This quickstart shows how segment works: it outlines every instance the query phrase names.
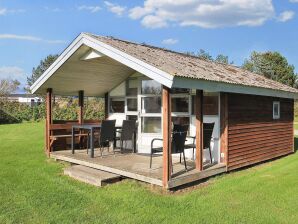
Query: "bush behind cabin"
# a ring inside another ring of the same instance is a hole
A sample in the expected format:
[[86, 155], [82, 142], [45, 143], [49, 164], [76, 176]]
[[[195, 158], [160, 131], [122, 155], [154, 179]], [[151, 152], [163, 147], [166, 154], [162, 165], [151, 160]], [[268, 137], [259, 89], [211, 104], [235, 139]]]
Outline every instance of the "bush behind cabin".
[[[5, 124], [18, 123], [31, 121], [40, 121], [44, 119], [46, 115], [46, 108], [45, 103], [32, 107], [26, 104], [17, 102], [11, 102], [7, 100], [3, 99], [0, 102], [0, 124]], [[53, 104], [53, 120], [78, 120], [78, 99], [68, 98], [60, 98], [55, 100]], [[85, 100], [84, 119], [90, 119], [99, 120], [104, 118], [104, 103], [103, 99], [97, 98], [93, 98], [91, 99]]]

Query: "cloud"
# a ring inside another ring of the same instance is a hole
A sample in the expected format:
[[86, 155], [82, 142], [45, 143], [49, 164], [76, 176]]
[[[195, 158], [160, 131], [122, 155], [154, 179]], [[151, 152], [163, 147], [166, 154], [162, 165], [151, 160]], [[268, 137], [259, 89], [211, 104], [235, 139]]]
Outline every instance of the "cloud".
[[177, 24], [181, 26], [196, 26], [206, 28], [228, 27], [239, 26], [258, 26], [262, 25], [267, 21], [274, 18], [275, 14], [275, 11], [271, 0], [214, 0], [210, 1], [204, 0], [179, 0], [175, 1], [163, 0], [145, 0], [144, 5], [135, 7], [129, 10], [129, 17], [132, 19], [140, 19], [143, 26], [150, 28], [159, 28]]
[[179, 42], [178, 41], [177, 39], [170, 38], [168, 39], [164, 39], [162, 42], [162, 44], [171, 45], [173, 45]]
[[62, 10], [62, 9], [57, 7], [53, 8], [46, 6], [43, 8], [48, 11], [55, 12], [61, 12]]
[[66, 42], [62, 40], [51, 40], [43, 39], [39, 37], [27, 35], [23, 35], [9, 34], [0, 34], [0, 39], [4, 39], [17, 40], [29, 41], [36, 42], [42, 42], [52, 44], [62, 44]]
[[22, 13], [26, 11], [23, 9], [14, 9], [0, 8], [0, 16], [3, 16], [9, 14], [11, 14]]
[[277, 20], [281, 22], [285, 22], [289, 20], [293, 19], [293, 18], [295, 14], [295, 12], [291, 11], [285, 11], [281, 13], [277, 18]]
[[290, 0], [290, 2], [294, 3], [298, 3], [298, 0]]
[[26, 81], [26, 74], [24, 70], [23, 69], [16, 66], [4, 66], [0, 67], [0, 79], [8, 79], [6, 78], [12, 79], [16, 79], [22, 83], [25, 83]]
[[79, 11], [86, 10], [84, 11], [89, 11], [91, 13], [95, 13], [101, 10], [101, 7], [99, 6], [94, 6], [80, 5], [82, 6], [78, 6], [77, 8]]
[[110, 12], [111, 12], [119, 16], [122, 16], [126, 10], [126, 7], [115, 4], [108, 1], [104, 1], [104, 3]]

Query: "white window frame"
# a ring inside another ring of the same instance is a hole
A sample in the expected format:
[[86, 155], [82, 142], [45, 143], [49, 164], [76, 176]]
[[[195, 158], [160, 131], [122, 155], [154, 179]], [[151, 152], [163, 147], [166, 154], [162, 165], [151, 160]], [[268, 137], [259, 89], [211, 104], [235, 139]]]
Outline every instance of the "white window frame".
[[[280, 102], [278, 101], [273, 101], [273, 108], [272, 106], [273, 114], [273, 119], [280, 119]], [[275, 114], [275, 110], [274, 109], [277, 104], [278, 110], [277, 112], [279, 113]]]

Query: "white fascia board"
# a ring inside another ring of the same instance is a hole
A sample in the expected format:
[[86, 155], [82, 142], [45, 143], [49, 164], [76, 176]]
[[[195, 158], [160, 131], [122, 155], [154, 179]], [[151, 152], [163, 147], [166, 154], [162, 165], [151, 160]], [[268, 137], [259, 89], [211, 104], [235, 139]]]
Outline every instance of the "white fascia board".
[[115, 48], [87, 35], [85, 35], [84, 42], [84, 44], [90, 47], [123, 64], [133, 69], [166, 86], [170, 88], [172, 87], [173, 79], [175, 77], [159, 69], [129, 55]]
[[36, 81], [30, 88], [30, 89], [33, 94], [41, 87], [44, 82], [49, 79], [54, 72], [57, 71], [60, 66], [83, 44], [83, 34], [80, 34], [63, 52], [54, 62]]
[[221, 82], [210, 81], [206, 80], [202, 80], [190, 78], [186, 78], [180, 77], [175, 76], [174, 78], [172, 87], [175, 88], [183, 88], [198, 89], [208, 91], [221, 92], [238, 93], [243, 94], [258, 95], [275, 97], [286, 98], [298, 99], [298, 94], [296, 93], [289, 92], [264, 88], [247, 86], [241, 85], [232, 84]]
[[102, 42], [83, 33], [81, 33], [64, 51], [57, 59], [41, 76], [30, 88], [33, 94], [41, 87], [43, 83], [50, 78], [53, 73], [59, 69], [63, 64], [78, 48], [84, 44], [117, 61], [151, 78], [168, 87], [171, 88], [173, 81], [173, 76], [154, 67], [121, 51], [114, 48], [109, 45], [105, 44]]

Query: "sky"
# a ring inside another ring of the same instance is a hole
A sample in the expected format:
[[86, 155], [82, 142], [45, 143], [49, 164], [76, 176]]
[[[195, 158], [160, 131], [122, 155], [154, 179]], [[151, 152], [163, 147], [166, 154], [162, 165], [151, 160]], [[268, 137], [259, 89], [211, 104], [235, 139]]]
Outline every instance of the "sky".
[[49, 54], [59, 54], [82, 32], [86, 32], [148, 44], [182, 52], [198, 52], [201, 48], [208, 52], [214, 57], [219, 54], [227, 55], [239, 67], [252, 51], [278, 51], [288, 59], [289, 63], [294, 65], [298, 73], [298, 0], [143, 0], [111, 0], [107, 1], [93, 0], [0, 0], [0, 79], [5, 78], [17, 79], [21, 82], [20, 93], [26, 82], [26, 77], [30, 75], [33, 67], [38, 66], [39, 62]]

